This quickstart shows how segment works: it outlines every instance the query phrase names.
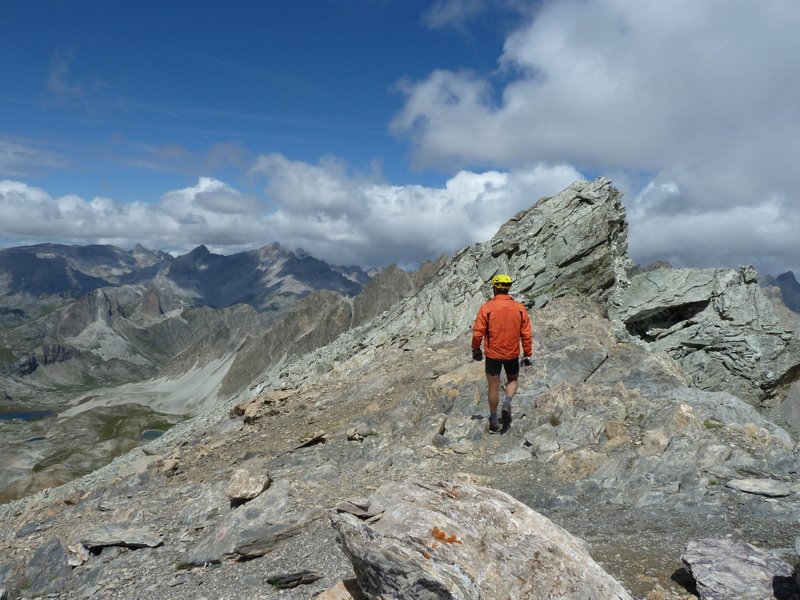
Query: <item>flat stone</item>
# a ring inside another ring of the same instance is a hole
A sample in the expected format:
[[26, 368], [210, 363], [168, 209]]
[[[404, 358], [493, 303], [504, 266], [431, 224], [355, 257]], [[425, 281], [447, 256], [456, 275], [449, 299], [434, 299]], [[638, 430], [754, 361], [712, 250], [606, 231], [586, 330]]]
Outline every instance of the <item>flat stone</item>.
[[795, 580], [793, 567], [773, 554], [739, 540], [727, 538], [723, 539], [703, 539], [689, 542], [681, 559], [694, 578], [697, 584], [697, 590], [703, 600], [728, 600], [734, 598], [745, 598], [749, 600], [772, 600], [776, 598], [797, 598], [800, 591]]
[[789, 483], [768, 479], [737, 479], [727, 482], [727, 487], [748, 493], [761, 495], [769, 497], [783, 497], [791, 495], [794, 491], [794, 486]]
[[267, 578], [267, 583], [278, 589], [289, 589], [297, 587], [300, 585], [306, 585], [315, 582], [322, 578], [321, 574], [308, 570], [304, 570], [299, 572], [273, 575]]
[[131, 548], [156, 547], [163, 543], [161, 535], [147, 527], [134, 527], [123, 524], [112, 524], [102, 526], [89, 531], [80, 538], [78, 543], [90, 549], [109, 546], [119, 546]]
[[68, 551], [58, 539], [54, 538], [37, 549], [25, 568], [23, 586], [27, 598], [61, 592], [73, 569], [68, 564]]
[[252, 559], [269, 553], [278, 543], [301, 533], [310, 522], [322, 516], [321, 512], [304, 514], [289, 522], [268, 525], [264, 525], [249, 529], [240, 532], [238, 542], [234, 549], [235, 556], [241, 559]]
[[523, 448], [516, 448], [511, 451], [499, 454], [492, 459], [495, 464], [507, 464], [519, 462], [531, 459], [531, 452]]

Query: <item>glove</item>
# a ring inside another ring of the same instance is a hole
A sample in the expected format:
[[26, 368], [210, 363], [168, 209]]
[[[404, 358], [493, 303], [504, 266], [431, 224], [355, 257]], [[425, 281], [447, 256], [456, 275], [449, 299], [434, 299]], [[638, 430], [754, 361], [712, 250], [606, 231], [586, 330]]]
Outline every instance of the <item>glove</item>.
[[483, 354], [481, 348], [477, 348], [472, 350], [472, 356], [473, 360], [478, 361], [484, 360], [483, 359]]
[[521, 360], [521, 362], [522, 366], [526, 367], [530, 367], [532, 365], [532, 361], [530, 356], [524, 356]]

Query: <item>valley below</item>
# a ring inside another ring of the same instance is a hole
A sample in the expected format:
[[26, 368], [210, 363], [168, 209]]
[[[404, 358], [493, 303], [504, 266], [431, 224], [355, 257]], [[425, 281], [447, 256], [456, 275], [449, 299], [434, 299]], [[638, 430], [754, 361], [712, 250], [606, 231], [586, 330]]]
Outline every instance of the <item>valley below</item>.
[[59, 406], [52, 406], [53, 413], [14, 411], [15, 418], [0, 418], [0, 437], [3, 441], [0, 453], [0, 502], [12, 500], [46, 488], [56, 487], [95, 470], [116, 457], [159, 436], [175, 424], [183, 420], [183, 416], [156, 412], [147, 405], [123, 404], [110, 407], [99, 407], [90, 409], [69, 417], [58, 416]]

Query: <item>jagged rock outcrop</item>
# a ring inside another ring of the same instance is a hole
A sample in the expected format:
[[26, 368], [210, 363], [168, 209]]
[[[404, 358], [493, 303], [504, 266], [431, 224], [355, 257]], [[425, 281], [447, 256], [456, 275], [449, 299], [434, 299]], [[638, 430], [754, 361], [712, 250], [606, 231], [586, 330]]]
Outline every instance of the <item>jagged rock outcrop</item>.
[[32, 374], [40, 366], [45, 366], [66, 361], [78, 355], [78, 350], [68, 345], [56, 344], [50, 344], [40, 347], [35, 353], [19, 358], [12, 368], [12, 373], [21, 376], [26, 376]]
[[57, 334], [65, 338], [78, 337], [86, 328], [95, 323], [100, 323], [110, 326], [124, 316], [122, 309], [118, 302], [103, 290], [98, 289], [84, 296], [67, 309], [59, 324]]
[[794, 334], [781, 326], [769, 300], [758, 285], [755, 270], [744, 266], [738, 272], [730, 269], [658, 269], [632, 276], [620, 297], [618, 304], [609, 308], [612, 317], [624, 327], [623, 334], [645, 343], [653, 350], [665, 352], [680, 362], [701, 389], [728, 391], [762, 408], [775, 408], [786, 394], [790, 384], [800, 376], [800, 343]]
[[416, 271], [406, 271], [393, 264], [377, 274], [353, 300], [353, 311], [352, 326], [362, 325], [384, 311], [389, 309], [403, 299], [413, 295], [430, 282], [446, 261], [445, 257], [434, 261], [424, 261]]
[[165, 314], [158, 291], [155, 285], [151, 284], [144, 293], [137, 308], [137, 311], [146, 316], [153, 318], [158, 318]]
[[347, 512], [333, 512], [330, 517], [341, 547], [353, 565], [361, 591], [370, 599], [400, 600], [409, 598], [440, 599], [516, 598], [525, 600], [602, 598], [606, 600], [631, 600], [629, 593], [591, 558], [582, 542], [544, 517], [502, 492], [481, 486], [449, 482], [431, 483], [415, 480], [410, 482], [386, 483], [371, 496], [370, 501], [382, 507], [383, 513], [365, 522]]

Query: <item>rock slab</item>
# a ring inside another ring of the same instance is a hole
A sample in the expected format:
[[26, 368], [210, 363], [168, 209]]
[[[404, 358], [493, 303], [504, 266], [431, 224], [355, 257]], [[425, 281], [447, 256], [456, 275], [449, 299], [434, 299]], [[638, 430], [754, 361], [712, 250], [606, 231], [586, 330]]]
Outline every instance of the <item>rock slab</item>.
[[743, 541], [728, 538], [724, 539], [705, 539], [689, 542], [681, 559], [694, 578], [697, 584], [697, 591], [703, 600], [728, 600], [732, 598], [745, 598], [751, 600], [771, 600], [778, 598], [787, 600], [800, 598], [800, 589], [797, 584], [792, 566], [769, 552], [762, 550]]
[[331, 512], [330, 518], [342, 550], [352, 563], [361, 590], [368, 599], [472, 599], [483, 598], [584, 600], [591, 597], [612, 600], [633, 600], [628, 592], [590, 557], [582, 541], [510, 496], [494, 489], [465, 483], [413, 481], [384, 483], [370, 499], [385, 508], [383, 516], [371, 525], [348, 513]]

